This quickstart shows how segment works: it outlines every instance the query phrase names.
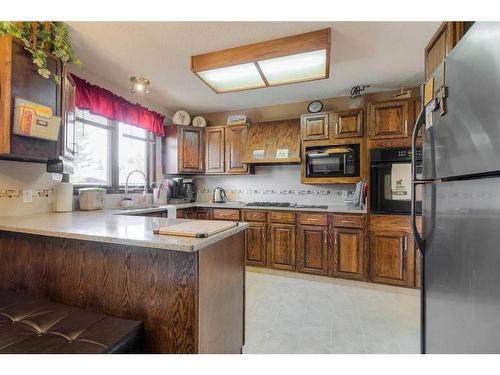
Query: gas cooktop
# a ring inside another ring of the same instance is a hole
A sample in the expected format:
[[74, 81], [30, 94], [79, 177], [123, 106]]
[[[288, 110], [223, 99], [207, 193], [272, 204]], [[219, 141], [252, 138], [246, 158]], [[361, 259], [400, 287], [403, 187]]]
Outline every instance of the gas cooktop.
[[301, 208], [322, 209], [326, 209], [329, 207], [326, 205], [307, 205], [294, 203], [286, 202], [250, 202], [245, 204], [245, 206], [262, 207], [286, 207]]

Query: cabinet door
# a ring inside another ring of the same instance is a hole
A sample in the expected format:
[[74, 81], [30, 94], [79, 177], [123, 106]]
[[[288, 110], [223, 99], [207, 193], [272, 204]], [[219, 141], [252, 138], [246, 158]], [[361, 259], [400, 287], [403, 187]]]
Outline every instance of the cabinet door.
[[75, 145], [76, 147], [75, 128], [76, 124], [75, 109], [75, 84], [71, 76], [67, 71], [63, 76], [62, 89], [62, 97], [63, 98], [62, 105], [63, 111], [61, 133], [61, 156], [65, 157], [66, 159], [73, 160], [76, 152]]
[[361, 280], [365, 278], [365, 267], [364, 234], [363, 229], [355, 228], [334, 228], [333, 231], [334, 244], [333, 263], [333, 276], [338, 277]]
[[270, 257], [269, 262], [271, 267], [278, 269], [289, 270], [295, 270], [295, 258], [296, 244], [295, 240], [296, 233], [296, 229], [295, 225], [287, 224], [275, 224], [269, 224], [270, 238], [270, 246], [269, 244]]
[[330, 137], [330, 113], [319, 113], [315, 114], [307, 114], [301, 116], [301, 135], [303, 141], [329, 139]]
[[214, 173], [224, 173], [225, 169], [225, 127], [206, 127], [205, 130], [205, 173], [209, 174]]
[[184, 209], [184, 218], [187, 219], [195, 219], [196, 213], [196, 209], [194, 208], [187, 208], [189, 209]]
[[245, 150], [247, 141], [247, 125], [239, 125], [237, 126], [228, 126], [226, 129], [226, 172], [229, 173], [243, 174], [248, 172], [249, 168], [247, 164], [241, 163], [245, 154]]
[[201, 220], [209, 220], [210, 218], [210, 209], [206, 208], [197, 208], [196, 211], [196, 219]]
[[338, 112], [334, 119], [335, 125], [334, 129], [335, 133], [335, 138], [363, 137], [363, 111], [359, 109], [356, 110]]
[[264, 267], [267, 265], [266, 256], [266, 223], [250, 223], [249, 227], [246, 231], [246, 264], [251, 266], [255, 266]]
[[324, 275], [328, 275], [328, 228], [320, 226], [299, 226], [298, 231], [299, 240], [298, 241], [298, 253], [297, 270], [300, 272], [310, 273]]
[[203, 128], [189, 127], [180, 127], [179, 142], [178, 146], [180, 150], [179, 159], [179, 173], [199, 173], [203, 172]]
[[443, 22], [425, 49], [425, 75], [426, 79], [429, 79], [437, 66], [443, 62], [445, 58], [462, 37], [464, 34], [464, 21], [451, 21], [449, 22]]
[[409, 136], [408, 122], [410, 121], [409, 114], [409, 101], [393, 101], [376, 103], [370, 104], [370, 139], [382, 139], [405, 138]]
[[371, 280], [377, 282], [403, 286], [409, 286], [409, 274], [413, 269], [410, 265], [410, 257], [412, 262], [414, 258], [409, 256], [409, 252], [413, 248], [411, 232], [385, 231], [381, 232], [375, 231], [370, 231], [370, 258]]

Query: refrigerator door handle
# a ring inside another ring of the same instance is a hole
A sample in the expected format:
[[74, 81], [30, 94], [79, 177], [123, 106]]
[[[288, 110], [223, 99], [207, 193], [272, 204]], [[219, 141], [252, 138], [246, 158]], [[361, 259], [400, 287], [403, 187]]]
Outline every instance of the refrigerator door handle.
[[417, 224], [416, 209], [416, 186], [424, 184], [431, 182], [431, 180], [425, 180], [417, 178], [417, 166], [416, 153], [417, 149], [416, 142], [418, 133], [422, 127], [425, 123], [425, 107], [420, 112], [414, 127], [412, 135], [412, 152], [411, 175], [412, 179], [411, 200], [411, 223], [414, 236], [416, 242], [419, 249], [422, 254], [424, 254], [424, 240], [420, 234], [418, 230]]

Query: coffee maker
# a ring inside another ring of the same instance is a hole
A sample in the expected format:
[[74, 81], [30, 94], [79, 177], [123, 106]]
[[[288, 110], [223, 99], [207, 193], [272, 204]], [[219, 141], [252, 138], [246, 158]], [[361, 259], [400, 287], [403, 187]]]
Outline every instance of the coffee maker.
[[184, 182], [184, 190], [185, 198], [190, 202], [195, 202], [196, 200], [196, 187], [193, 179], [191, 178], [189, 179], [185, 179]]

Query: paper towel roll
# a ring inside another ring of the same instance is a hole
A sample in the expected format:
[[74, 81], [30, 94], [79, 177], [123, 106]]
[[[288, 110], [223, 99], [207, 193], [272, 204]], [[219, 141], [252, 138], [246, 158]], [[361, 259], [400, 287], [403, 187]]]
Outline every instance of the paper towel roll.
[[73, 203], [73, 184], [66, 182], [62, 182], [57, 184], [55, 188], [55, 203], [54, 208], [56, 212], [67, 212], [72, 211]]

